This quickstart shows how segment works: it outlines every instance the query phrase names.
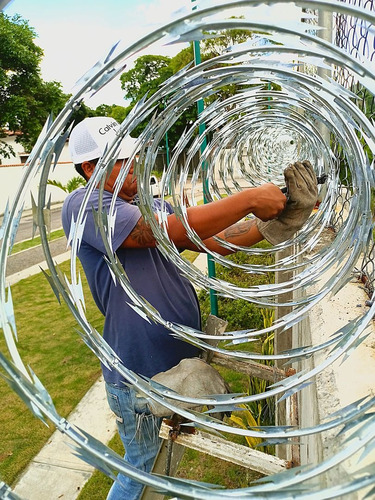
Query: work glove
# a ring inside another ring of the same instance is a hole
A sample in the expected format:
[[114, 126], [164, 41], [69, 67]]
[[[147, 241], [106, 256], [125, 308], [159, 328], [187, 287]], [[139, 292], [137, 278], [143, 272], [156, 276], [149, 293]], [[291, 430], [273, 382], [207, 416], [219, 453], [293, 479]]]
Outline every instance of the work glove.
[[[178, 364], [167, 371], [158, 373], [151, 378], [151, 380], [171, 389], [182, 396], [187, 396], [196, 398], [213, 395], [228, 393], [228, 387], [221, 375], [212, 367], [203, 360], [199, 358], [188, 358], [183, 360]], [[150, 399], [149, 404], [151, 412], [158, 417], [166, 417], [171, 415], [171, 410], [164, 406]], [[191, 403], [185, 403], [175, 400], [169, 399], [168, 401], [179, 408], [190, 409], [198, 409], [200, 405], [195, 405]]]
[[275, 245], [291, 238], [304, 224], [310, 215], [316, 203], [318, 195], [317, 180], [314, 170], [311, 164], [307, 159], [302, 162], [297, 162], [288, 166], [284, 171], [284, 176], [287, 189], [287, 195], [288, 199], [285, 208], [277, 218], [266, 222], [264, 222], [257, 218], [256, 223], [259, 231], [266, 240]]

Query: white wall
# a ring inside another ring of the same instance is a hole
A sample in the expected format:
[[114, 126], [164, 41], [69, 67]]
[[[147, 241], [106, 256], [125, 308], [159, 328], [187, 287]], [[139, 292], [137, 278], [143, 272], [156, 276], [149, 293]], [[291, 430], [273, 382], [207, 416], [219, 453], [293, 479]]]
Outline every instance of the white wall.
[[[333, 413], [360, 399], [373, 395], [375, 384], [375, 328], [372, 321], [367, 328], [368, 337], [352, 351], [347, 359], [343, 356], [339, 361], [328, 366], [313, 379], [313, 384], [299, 392], [299, 427], [306, 428], [328, 421]], [[314, 307], [314, 312], [293, 328], [293, 337], [301, 345], [317, 345], [326, 342], [332, 338], [332, 334], [343, 328], [351, 321], [357, 320], [359, 316], [367, 313], [368, 309], [365, 302], [369, 299], [360, 282], [354, 279], [348, 283], [334, 296], [326, 297]], [[329, 459], [350, 444], [344, 441], [355, 430], [339, 435], [340, 426], [323, 433], [307, 435], [301, 438], [301, 465], [317, 464]], [[370, 453], [359, 461], [363, 449], [317, 478], [322, 488], [337, 486], [361, 467], [374, 466], [374, 453]], [[299, 369], [317, 367], [326, 360], [328, 352], [324, 350], [316, 353], [313, 357], [300, 365]], [[346, 498], [356, 500], [364, 498], [367, 490], [350, 493]], [[330, 268], [322, 279], [322, 283], [334, 274], [335, 270]], [[317, 293], [320, 288], [317, 283], [312, 288], [311, 293]]]
[[[11, 144], [16, 153], [16, 157], [6, 158], [1, 158], [2, 163], [0, 166], [0, 214], [3, 215], [8, 199], [11, 206], [22, 182], [26, 171], [24, 166], [21, 162], [20, 154], [25, 154], [23, 147], [14, 141], [15, 136], [11, 136], [0, 140]], [[67, 142], [61, 153], [58, 164], [48, 178], [61, 182], [64, 186], [72, 178], [79, 175], [75, 170], [71, 160], [67, 144]], [[58, 203], [63, 201], [68, 194], [59, 188], [47, 185], [47, 202], [51, 193], [51, 203]], [[37, 204], [39, 180], [39, 175], [37, 175], [30, 184], [30, 190]], [[24, 201], [25, 202], [24, 209], [26, 210], [31, 208], [31, 196], [29, 192]]]
[[[25, 174], [25, 166], [8, 166], [0, 165], [0, 214], [3, 214], [8, 200], [11, 206]], [[62, 162], [57, 164], [56, 168], [49, 178], [52, 180], [60, 181], [64, 185], [72, 178], [79, 175], [75, 170], [72, 162]], [[50, 194], [52, 203], [62, 202], [68, 194], [59, 188], [47, 185], [47, 202]], [[39, 180], [39, 175], [31, 182], [30, 189], [37, 204]], [[31, 202], [31, 194], [26, 195], [24, 209], [30, 209], [32, 205]]]
[[[12, 133], [11, 134], [1, 138], [0, 141], [1, 142], [11, 146], [14, 151], [15, 155], [10, 156], [10, 158], [0, 157], [0, 166], [17, 166], [22, 165], [25, 161], [25, 157], [27, 157], [29, 153], [25, 152], [24, 148], [21, 144], [16, 142], [16, 134]], [[59, 158], [61, 162], [71, 161], [71, 159], [68, 147], [68, 142], [66, 142], [62, 151]]]

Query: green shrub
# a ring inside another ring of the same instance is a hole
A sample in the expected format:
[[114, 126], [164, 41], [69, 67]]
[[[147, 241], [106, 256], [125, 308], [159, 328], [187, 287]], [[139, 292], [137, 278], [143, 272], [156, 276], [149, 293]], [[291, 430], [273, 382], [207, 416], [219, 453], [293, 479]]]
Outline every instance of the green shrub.
[[62, 190], [68, 193], [69, 193], [75, 190], [79, 187], [85, 186], [86, 182], [83, 177], [79, 176], [74, 177], [68, 181], [66, 185], [63, 185], [60, 181], [48, 179], [47, 184], [50, 185], [57, 187]]
[[[262, 317], [260, 309], [256, 306], [244, 300], [240, 299], [233, 300], [233, 299], [218, 297], [218, 316], [228, 321], [227, 331], [240, 330], [249, 328], [250, 329], [256, 328], [257, 329], [261, 328], [262, 324]], [[200, 303], [202, 318], [202, 323], [204, 325], [210, 312], [210, 303], [209, 294], [204, 291], [199, 291], [198, 298]]]
[[[234, 299], [218, 296], [218, 316], [228, 321], [227, 331], [247, 329], [259, 329], [263, 327], [263, 316], [259, 307], [243, 299]], [[250, 274], [241, 269], [233, 267], [225, 267], [218, 264], [216, 267], [216, 277], [241, 287], [247, 287], [270, 283], [274, 283], [274, 273], [270, 272], [255, 274]], [[238, 252], [227, 257], [227, 260], [242, 265], [250, 264], [266, 266], [271, 265], [274, 261], [274, 256], [269, 254], [259, 255], [250, 255], [244, 252]], [[199, 292], [198, 297], [200, 303], [202, 316], [202, 322], [204, 325], [210, 312], [210, 303], [208, 291], [203, 290]], [[271, 246], [266, 242], [262, 242], [256, 246], [262, 248], [267, 248]]]
[[[254, 329], [258, 330], [272, 326], [274, 318], [274, 310], [261, 308], [243, 299], [234, 299], [223, 297], [218, 297], [218, 316], [228, 321], [227, 331], [232, 331], [248, 329]], [[238, 416], [234, 415], [233, 421], [242, 427], [246, 427], [251, 419], [259, 425], [275, 425], [275, 403], [274, 398], [267, 398], [262, 400], [252, 402], [244, 405], [248, 411], [243, 412]], [[274, 272], [269, 272], [258, 274], [248, 274], [243, 270], [232, 267], [228, 268], [221, 265], [216, 265], [216, 277], [235, 284], [240, 287], [247, 287], [274, 282]], [[274, 334], [271, 332], [260, 337], [256, 342], [241, 343], [234, 346], [226, 346], [228, 350], [254, 351], [266, 355], [273, 354]], [[239, 252], [230, 256], [228, 260], [241, 265], [250, 264], [254, 265], [267, 266], [274, 263], [274, 255], [262, 254], [252, 256], [243, 252]], [[255, 377], [246, 377], [246, 381], [241, 377], [243, 386], [239, 389], [251, 395], [265, 392], [271, 383]], [[210, 301], [208, 292], [200, 291], [198, 295], [201, 308], [203, 325], [210, 313]], [[267, 446], [263, 451], [274, 454], [274, 446]], [[274, 362], [266, 360], [262, 363], [272, 366]], [[254, 446], [253, 439], [246, 440], [250, 446]], [[258, 246], [267, 248], [268, 243], [263, 243]], [[222, 341], [220, 345], [224, 347], [226, 342]]]

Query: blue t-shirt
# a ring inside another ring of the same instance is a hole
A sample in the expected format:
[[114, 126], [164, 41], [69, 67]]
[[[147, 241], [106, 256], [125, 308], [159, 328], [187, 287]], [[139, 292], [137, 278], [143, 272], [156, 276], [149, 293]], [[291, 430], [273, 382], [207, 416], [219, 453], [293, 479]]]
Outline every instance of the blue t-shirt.
[[[131, 301], [120, 285], [114, 283], [107, 264], [104, 258], [105, 252], [103, 241], [95, 225], [91, 207], [98, 208], [98, 190], [94, 190], [86, 207], [87, 218], [83, 232], [82, 241], [78, 254], [88, 281], [92, 295], [98, 307], [105, 317], [103, 337], [119, 356], [125, 366], [135, 372], [150, 377], [177, 364], [183, 359], [199, 355], [200, 350], [190, 344], [173, 337], [170, 331], [159, 324], [147, 321], [138, 314], [127, 304]], [[135, 291], [156, 308], [164, 319], [200, 329], [200, 314], [198, 301], [193, 287], [173, 263], [164, 258], [157, 248], [126, 249], [119, 247], [131, 232], [141, 216], [139, 208], [133, 204], [116, 197], [116, 218], [112, 242], [113, 247]], [[69, 194], [64, 203], [62, 211], [62, 221], [65, 233], [69, 235], [72, 218], [76, 221], [86, 190], [81, 188]], [[123, 379], [115, 369], [111, 370], [102, 365], [103, 374], [106, 382], [120, 385]], [[109, 207], [113, 194], [104, 191], [103, 206]], [[155, 199], [154, 208], [160, 208], [160, 200]], [[171, 214], [173, 210], [169, 204], [168, 210]]]

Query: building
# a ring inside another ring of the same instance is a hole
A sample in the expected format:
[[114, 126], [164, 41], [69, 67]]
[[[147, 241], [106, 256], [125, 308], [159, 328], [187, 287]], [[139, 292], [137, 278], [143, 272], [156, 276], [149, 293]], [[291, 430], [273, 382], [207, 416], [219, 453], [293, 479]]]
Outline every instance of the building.
[[[24, 167], [29, 154], [20, 143], [16, 143], [16, 138], [19, 133], [7, 131], [5, 137], [0, 140], [13, 148], [15, 156], [10, 156], [10, 158], [0, 157], [0, 215], [4, 213], [7, 203], [11, 206], [20, 187], [24, 184], [23, 179], [27, 173]], [[78, 175], [74, 169], [70, 156], [67, 142], [61, 154], [58, 162], [55, 168], [50, 172], [49, 179], [58, 181], [65, 185], [72, 178]], [[68, 194], [61, 189], [54, 186], [48, 186], [48, 197], [51, 196], [51, 203], [59, 203], [63, 201]], [[30, 191], [35, 200], [37, 201], [39, 181], [39, 176], [31, 180]], [[32, 205], [31, 197], [28, 193], [24, 201], [24, 209], [30, 209]]]

